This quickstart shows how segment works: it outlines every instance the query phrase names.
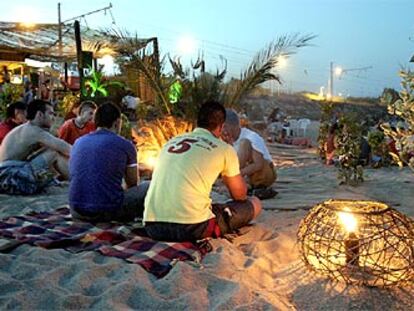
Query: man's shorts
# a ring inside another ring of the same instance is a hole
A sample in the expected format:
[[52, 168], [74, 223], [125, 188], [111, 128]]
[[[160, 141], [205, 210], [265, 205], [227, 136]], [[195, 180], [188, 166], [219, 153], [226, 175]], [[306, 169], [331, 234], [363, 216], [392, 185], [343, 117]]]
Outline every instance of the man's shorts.
[[51, 175], [52, 174], [49, 169], [49, 165], [46, 160], [44, 156], [40, 154], [34, 158], [29, 162], [32, 168], [33, 173], [36, 177], [38, 179], [42, 179], [47, 178], [46, 176], [47, 174]]
[[113, 211], [104, 211], [97, 213], [90, 213], [82, 211], [76, 209], [71, 206], [70, 208], [72, 217], [79, 220], [95, 223], [100, 222], [108, 222], [113, 221], [128, 222], [133, 221], [137, 218], [142, 218], [144, 209], [144, 205], [145, 197], [147, 193], [149, 186], [149, 181], [145, 181], [136, 186], [132, 187], [128, 189], [124, 192], [124, 196], [123, 203], [119, 207], [119, 208]]
[[53, 175], [49, 174], [48, 165], [43, 157], [39, 156], [29, 162], [10, 160], [0, 163], [0, 192], [10, 194], [18, 194], [29, 195], [37, 193], [41, 191], [51, 182]]
[[229, 233], [233, 233], [238, 229], [248, 224], [253, 219], [254, 213], [254, 208], [252, 203], [249, 199], [244, 201], [230, 201], [223, 204], [212, 204], [212, 210], [215, 216], [215, 217], [203, 222], [195, 224], [185, 224], [162, 222], [146, 222], [145, 227], [147, 232], [150, 237], [156, 240], [167, 241], [175, 241], [179, 242], [184, 241], [195, 241], [210, 237], [217, 238]]

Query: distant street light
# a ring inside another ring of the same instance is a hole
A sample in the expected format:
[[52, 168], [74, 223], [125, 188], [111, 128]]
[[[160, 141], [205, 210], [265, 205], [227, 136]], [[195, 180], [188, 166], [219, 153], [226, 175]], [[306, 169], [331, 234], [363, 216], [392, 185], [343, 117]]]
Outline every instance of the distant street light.
[[336, 67], [335, 70], [335, 75], [339, 76], [343, 73], [343, 69], [340, 67]]
[[286, 56], [284, 55], [279, 55], [277, 58], [277, 67], [280, 68], [285, 68], [287, 65], [288, 60]]
[[177, 43], [177, 48], [180, 54], [186, 55], [193, 54], [197, 48], [197, 43], [195, 39], [193, 37], [186, 35], [187, 36], [180, 37]]
[[361, 67], [357, 68], [344, 69], [338, 66], [334, 69], [333, 62], [330, 62], [330, 72], [328, 84], [328, 88], [327, 99], [329, 100], [333, 98], [334, 94], [334, 75], [339, 76], [340, 78], [341, 75], [351, 71], [365, 71], [369, 69], [372, 69], [372, 66]]

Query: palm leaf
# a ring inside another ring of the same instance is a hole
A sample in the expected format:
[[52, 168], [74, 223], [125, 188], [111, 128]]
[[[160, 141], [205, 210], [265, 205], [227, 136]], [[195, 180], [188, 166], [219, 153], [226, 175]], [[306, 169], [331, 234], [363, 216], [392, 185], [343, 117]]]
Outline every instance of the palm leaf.
[[182, 63], [181, 65], [180, 57], [175, 57], [173, 60], [168, 54], [168, 58], [171, 66], [175, 75], [179, 77], [183, 80], [187, 79], [189, 77], [187, 77], [188, 75], [183, 68]]
[[282, 36], [268, 45], [269, 46], [258, 53], [248, 67], [245, 72], [242, 73], [240, 83], [236, 85], [236, 89], [230, 94], [229, 90], [225, 90], [226, 97], [225, 102], [226, 106], [233, 107], [239, 103], [240, 99], [257, 86], [266, 81], [275, 80], [281, 83], [280, 77], [277, 73], [273, 73], [272, 69], [278, 66], [278, 58], [281, 56], [288, 57], [293, 54], [295, 54], [297, 49], [303, 47], [308, 46], [310, 41], [316, 37], [315, 35], [305, 35], [301, 36], [297, 33], [292, 35], [288, 35]]
[[191, 64], [192, 68], [195, 70], [199, 69], [201, 73], [204, 73], [205, 71], [205, 65], [204, 56], [202, 55], [198, 55], [197, 59], [194, 65], [192, 61]]
[[[106, 87], [102, 85], [97, 88], [95, 93], [97, 92], [101, 93], [104, 97], [108, 96], [108, 92], [106, 88], [104, 88]], [[93, 95], [95, 95], [94, 93]]]
[[143, 74], [145, 77], [149, 85], [153, 90], [161, 103], [169, 115], [171, 112], [165, 90], [161, 82], [159, 68], [159, 64], [148, 64], [149, 58], [145, 53], [145, 50], [141, 51], [147, 44], [143, 40], [138, 38], [137, 34], [132, 36], [126, 31], [112, 29], [107, 31], [111, 36], [115, 37], [118, 43], [118, 49], [117, 49], [121, 56], [127, 58], [131, 69]]

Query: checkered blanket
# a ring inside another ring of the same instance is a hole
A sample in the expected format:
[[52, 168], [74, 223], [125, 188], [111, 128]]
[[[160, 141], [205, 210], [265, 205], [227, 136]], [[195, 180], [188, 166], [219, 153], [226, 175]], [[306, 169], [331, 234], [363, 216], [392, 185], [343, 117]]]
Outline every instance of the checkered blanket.
[[89, 223], [72, 220], [69, 207], [63, 207], [51, 212], [31, 213], [27, 215], [10, 217], [0, 221], [0, 237], [16, 240], [20, 244], [25, 243], [49, 249], [56, 248], [62, 248], [75, 253], [90, 250], [97, 251], [106, 256], [121, 258], [131, 263], [138, 264], [151, 273], [160, 278], [166, 275], [176, 261], [190, 260], [199, 262], [202, 258], [211, 248], [208, 242], [197, 245], [189, 242], [173, 243], [154, 241], [147, 236], [144, 229], [130, 225], [122, 225], [109, 223], [93, 225]]

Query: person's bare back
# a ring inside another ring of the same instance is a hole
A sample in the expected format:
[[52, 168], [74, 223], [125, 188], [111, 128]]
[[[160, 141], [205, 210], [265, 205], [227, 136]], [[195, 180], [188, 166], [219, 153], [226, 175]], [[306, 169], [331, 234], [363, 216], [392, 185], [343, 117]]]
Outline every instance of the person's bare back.
[[49, 133], [47, 129], [54, 123], [54, 114], [53, 107], [48, 103], [39, 101], [32, 104], [36, 106], [29, 106], [28, 110], [29, 112], [28, 116], [29, 122], [17, 127], [7, 134], [0, 147], [0, 163], [11, 160], [18, 161], [31, 161], [35, 158], [41, 157], [43, 162], [51, 169], [56, 171], [61, 174], [64, 178], [68, 178], [67, 162], [71, 149], [71, 145]]
[[63, 144], [61, 140], [56, 138], [45, 130], [28, 122], [13, 129], [5, 138], [0, 148], [0, 162], [11, 160], [27, 161], [32, 154], [44, 147], [50, 147], [50, 145], [56, 145], [56, 149], [60, 149], [62, 154], [65, 154], [67, 147]]

